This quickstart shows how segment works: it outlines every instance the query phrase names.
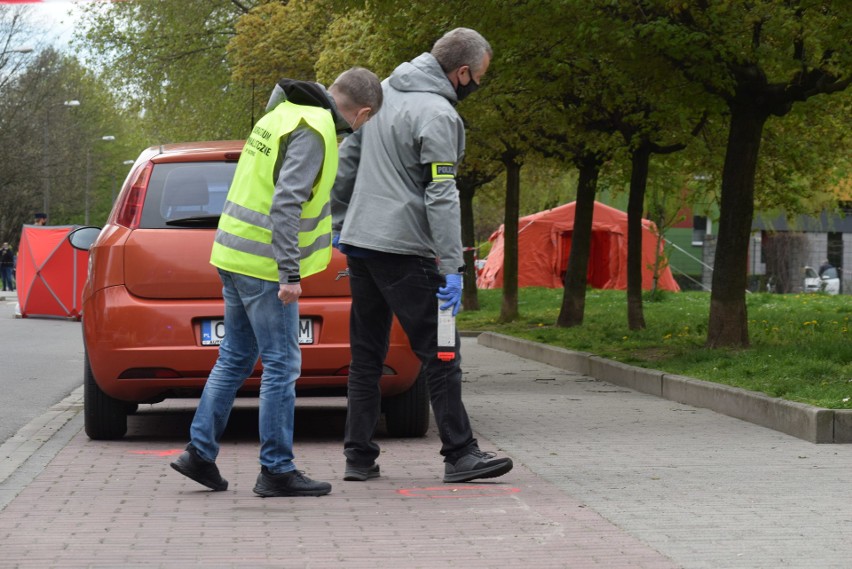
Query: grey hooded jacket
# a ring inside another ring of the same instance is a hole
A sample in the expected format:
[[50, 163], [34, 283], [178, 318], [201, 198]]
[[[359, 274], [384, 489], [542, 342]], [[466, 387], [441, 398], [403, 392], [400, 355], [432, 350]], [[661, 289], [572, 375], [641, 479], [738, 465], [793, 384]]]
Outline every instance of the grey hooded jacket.
[[380, 252], [438, 258], [440, 274], [459, 273], [463, 265], [459, 200], [454, 175], [464, 152], [465, 137], [463, 121], [453, 106], [458, 102], [454, 88], [435, 58], [430, 53], [424, 53], [413, 60], [402, 64], [383, 83], [384, 102], [381, 110], [366, 125], [345, 139], [340, 148], [338, 172], [331, 195], [333, 231], [340, 233], [340, 243]]

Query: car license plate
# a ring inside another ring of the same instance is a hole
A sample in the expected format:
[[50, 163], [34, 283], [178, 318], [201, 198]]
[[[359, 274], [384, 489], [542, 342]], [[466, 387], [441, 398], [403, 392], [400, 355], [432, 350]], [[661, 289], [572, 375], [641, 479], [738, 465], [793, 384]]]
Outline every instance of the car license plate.
[[[207, 319], [201, 321], [201, 344], [207, 346], [220, 345], [225, 335], [224, 321]], [[308, 318], [300, 318], [299, 323], [299, 344], [314, 344], [312, 319]]]

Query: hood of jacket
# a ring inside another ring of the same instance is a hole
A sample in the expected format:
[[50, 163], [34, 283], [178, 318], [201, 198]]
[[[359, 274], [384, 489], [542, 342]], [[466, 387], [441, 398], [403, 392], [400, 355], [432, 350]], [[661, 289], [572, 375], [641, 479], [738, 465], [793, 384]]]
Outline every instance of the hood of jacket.
[[405, 92], [429, 92], [438, 94], [446, 98], [454, 105], [459, 101], [452, 84], [436, 59], [429, 53], [424, 53], [411, 61], [400, 64], [393, 72], [388, 80], [391, 87], [397, 90]]
[[330, 110], [334, 119], [335, 127], [338, 132], [345, 131], [351, 131], [351, 127], [338, 110], [334, 99], [323, 86], [318, 83], [286, 79], [282, 79], [275, 86], [266, 107], [266, 112], [270, 111], [282, 102], [289, 101], [295, 104], [309, 106], [314, 106]]

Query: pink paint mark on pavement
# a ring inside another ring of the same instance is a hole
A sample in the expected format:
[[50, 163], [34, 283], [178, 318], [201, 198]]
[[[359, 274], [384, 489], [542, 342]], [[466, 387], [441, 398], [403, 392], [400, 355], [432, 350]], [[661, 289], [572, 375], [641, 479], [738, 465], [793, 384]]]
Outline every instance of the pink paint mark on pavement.
[[170, 449], [168, 450], [138, 450], [130, 451], [131, 454], [144, 455], [151, 455], [161, 457], [165, 457], [177, 455], [182, 453], [184, 449]]

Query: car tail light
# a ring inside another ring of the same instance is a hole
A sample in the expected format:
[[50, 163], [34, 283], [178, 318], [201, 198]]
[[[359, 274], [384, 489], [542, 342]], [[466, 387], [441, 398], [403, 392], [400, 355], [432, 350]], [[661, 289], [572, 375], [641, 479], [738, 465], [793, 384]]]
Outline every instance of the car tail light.
[[147, 190], [148, 184], [153, 168], [153, 162], [148, 162], [138, 173], [134, 179], [129, 190], [124, 196], [122, 201], [117, 209], [116, 223], [131, 229], [138, 228], [141, 218], [142, 208]]

